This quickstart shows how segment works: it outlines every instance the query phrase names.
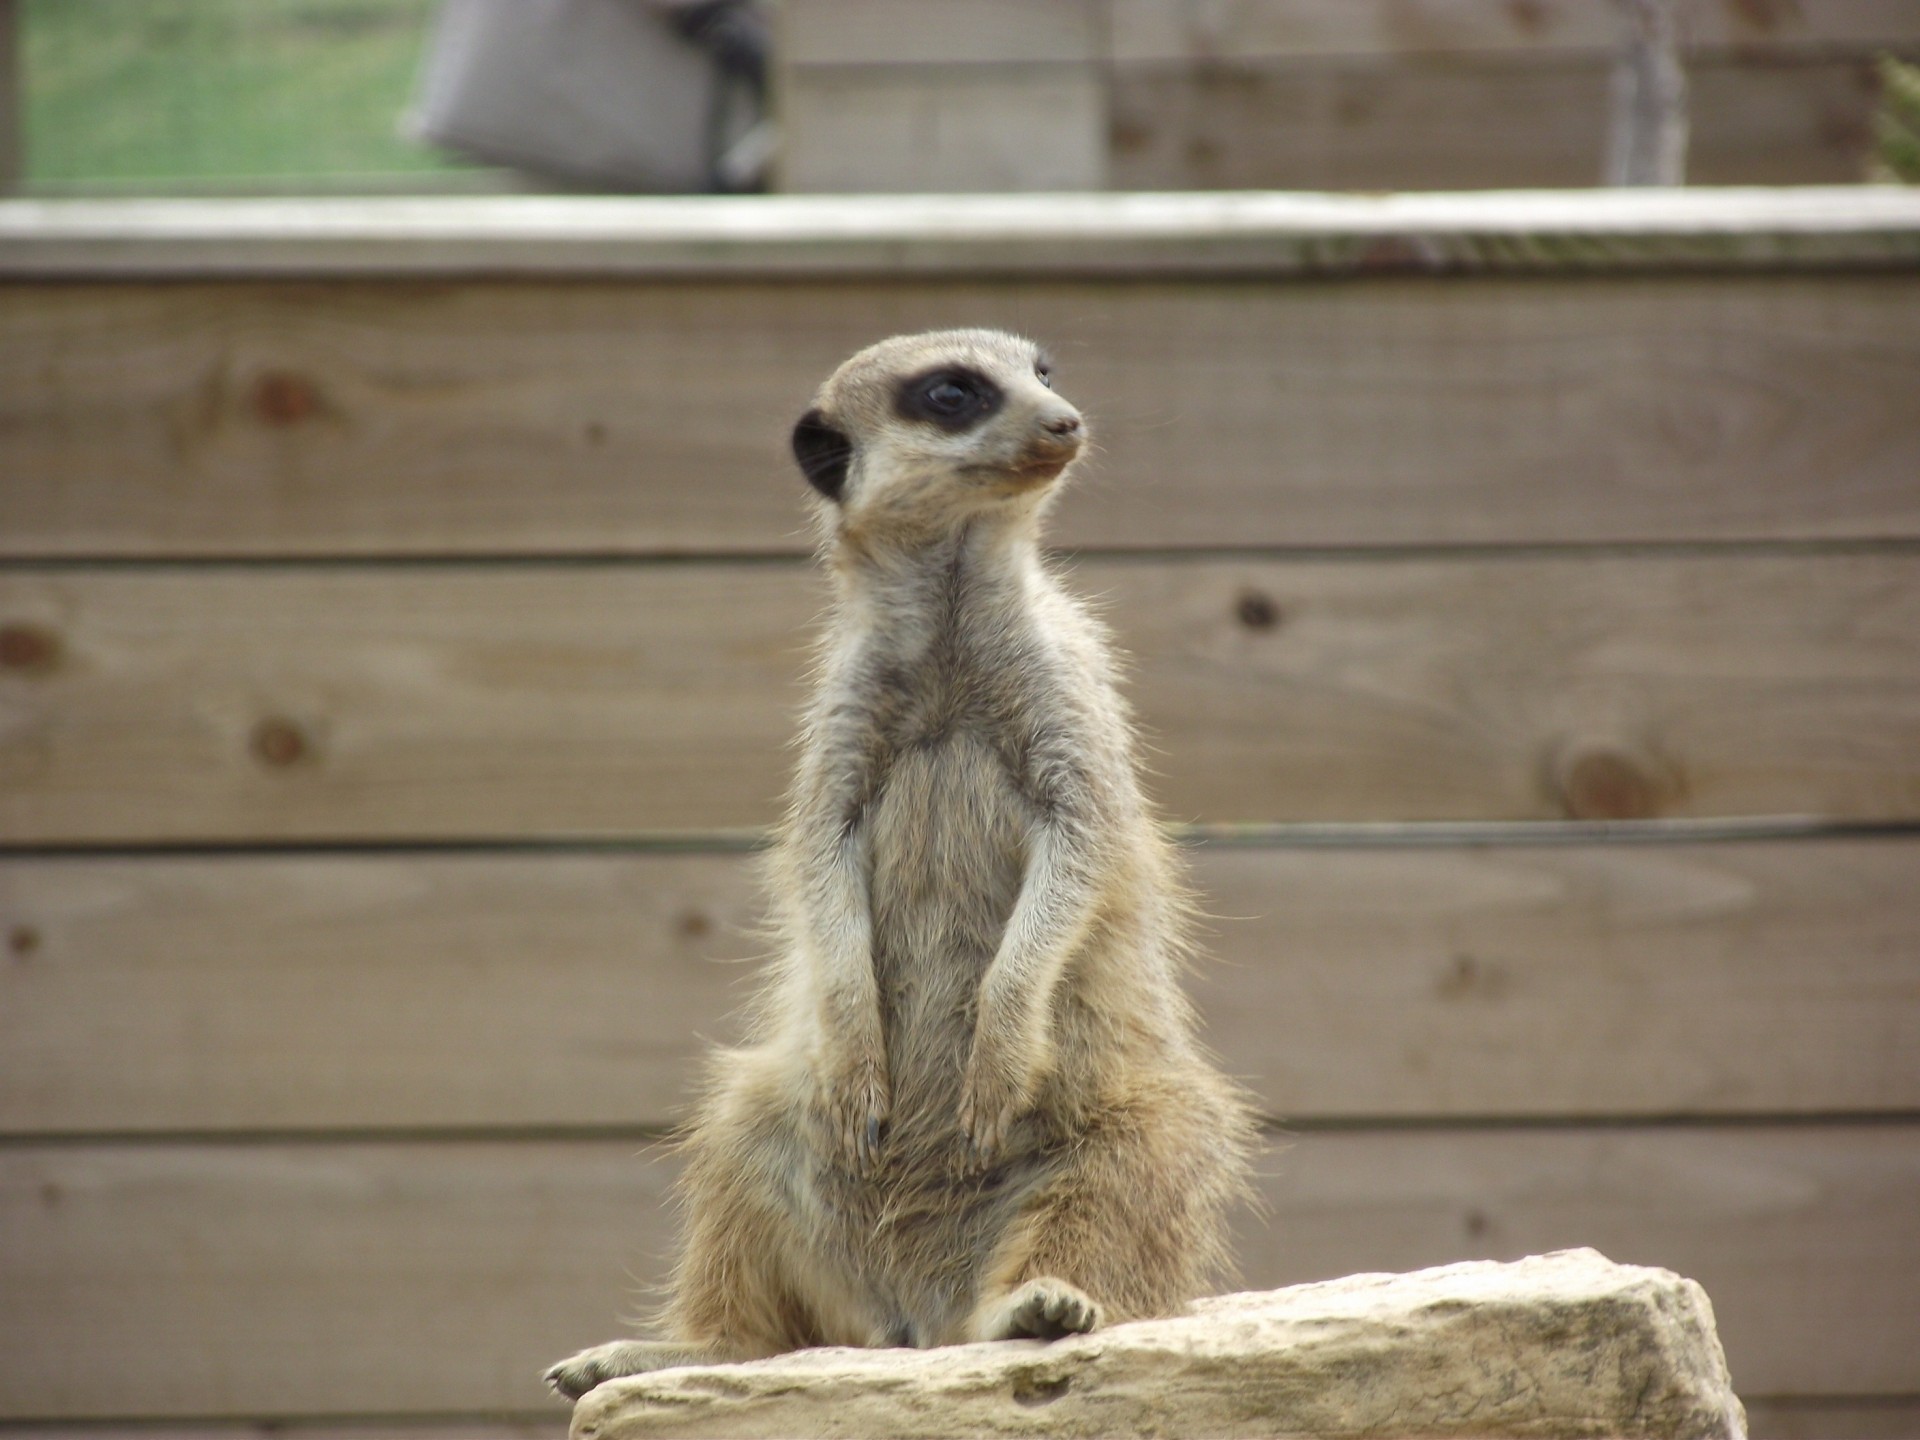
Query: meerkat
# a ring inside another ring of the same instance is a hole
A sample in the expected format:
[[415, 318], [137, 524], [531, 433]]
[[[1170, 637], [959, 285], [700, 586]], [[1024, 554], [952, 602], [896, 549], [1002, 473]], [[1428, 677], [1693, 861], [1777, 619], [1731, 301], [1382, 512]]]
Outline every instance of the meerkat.
[[677, 1365], [750, 1359], [817, 1345], [908, 1346], [1073, 1334], [1115, 1321], [1177, 1312], [1224, 1268], [1226, 1208], [1241, 1194], [1254, 1121], [1243, 1094], [1205, 1058], [1180, 984], [1190, 917], [1181, 866], [1137, 783], [1133, 733], [1102, 628], [1042, 559], [1039, 524], [1088, 438], [1083, 416], [1051, 389], [1049, 362], [1030, 341], [988, 330], [963, 330], [891, 338], [856, 354], [829, 378], [792, 432], [793, 454], [814, 490], [833, 593], [787, 817], [767, 863], [775, 955], [743, 1047], [722, 1053], [684, 1140], [684, 1239], [657, 1340], [614, 1341], [553, 1365], [546, 1380], [573, 1399], [606, 1379]]

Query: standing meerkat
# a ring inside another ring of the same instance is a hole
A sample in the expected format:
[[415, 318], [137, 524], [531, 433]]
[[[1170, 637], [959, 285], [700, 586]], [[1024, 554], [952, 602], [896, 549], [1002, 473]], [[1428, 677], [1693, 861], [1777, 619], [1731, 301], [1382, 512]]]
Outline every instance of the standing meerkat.
[[819, 496], [824, 558], [836, 583], [788, 815], [768, 863], [777, 952], [744, 1048], [723, 1052], [685, 1139], [685, 1239], [658, 1339], [600, 1345], [551, 1367], [548, 1383], [571, 1398], [614, 1376], [825, 1345], [908, 1346], [1065, 1334], [1180, 1309], [1225, 1265], [1224, 1210], [1241, 1193], [1254, 1120], [1242, 1094], [1203, 1057], [1179, 982], [1189, 912], [1180, 865], [1138, 788], [1132, 734], [1101, 628], [1042, 561], [1039, 522], [1087, 438], [1082, 416], [1051, 390], [1048, 362], [1030, 342], [995, 331], [967, 330], [890, 338], [853, 356], [826, 383], [792, 434], [794, 455]]

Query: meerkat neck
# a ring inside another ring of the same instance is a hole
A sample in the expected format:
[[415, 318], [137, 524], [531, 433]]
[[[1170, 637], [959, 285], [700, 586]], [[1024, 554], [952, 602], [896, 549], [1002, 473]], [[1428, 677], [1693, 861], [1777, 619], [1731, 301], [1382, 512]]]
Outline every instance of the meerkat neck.
[[887, 544], [842, 545], [834, 556], [833, 570], [841, 597], [856, 603], [895, 604], [912, 608], [943, 580], [964, 579], [981, 594], [992, 593], [1007, 585], [1021, 586], [1039, 567], [1039, 541], [1032, 525], [1012, 524], [998, 516], [979, 516], [941, 532], [892, 540]]
[[872, 636], [887, 636], [911, 651], [941, 632], [988, 618], [1003, 619], [1020, 610], [1044, 575], [1034, 527], [995, 522], [999, 517], [980, 517], [914, 543], [843, 550], [835, 556], [835, 586], [843, 615], [860, 618], [859, 631]]

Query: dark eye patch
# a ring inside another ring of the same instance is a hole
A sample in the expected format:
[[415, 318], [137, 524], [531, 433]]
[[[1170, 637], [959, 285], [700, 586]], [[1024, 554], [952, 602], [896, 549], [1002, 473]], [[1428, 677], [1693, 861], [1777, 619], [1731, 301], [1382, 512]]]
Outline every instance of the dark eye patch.
[[994, 381], [970, 367], [950, 366], [927, 371], [902, 381], [895, 392], [895, 412], [904, 419], [929, 423], [952, 433], [960, 433], [998, 412], [1004, 403], [1004, 394]]

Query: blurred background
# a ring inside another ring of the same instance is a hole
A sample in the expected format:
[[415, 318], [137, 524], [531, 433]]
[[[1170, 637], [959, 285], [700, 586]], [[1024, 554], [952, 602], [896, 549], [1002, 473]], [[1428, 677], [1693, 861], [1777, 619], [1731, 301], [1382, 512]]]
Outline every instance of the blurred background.
[[780, 7], [740, 0], [6, 0], [16, 64], [9, 109], [23, 138], [15, 183], [30, 194], [445, 192], [555, 187], [635, 191], [774, 188], [799, 191], [1165, 189], [1437, 190], [1595, 185], [1637, 44], [1675, 67], [1689, 181], [1714, 185], [1834, 184], [1865, 180], [1914, 148], [1911, 92], [1903, 117], [1888, 62], [1920, 56], [1915, 7], [1906, 0], [1191, 0], [989, 0], [915, 7], [896, 0], [820, 0]]
[[[1920, 191], [1920, 0], [804, 0], [773, 6], [578, 0], [0, 0], [0, 486], [0, 1436], [559, 1436], [540, 1370], [642, 1312], [673, 1241], [666, 1135], [755, 974], [753, 850], [779, 807], [820, 586], [786, 432], [820, 379], [851, 350], [896, 330], [988, 323], [1042, 338], [1102, 446], [1055, 513], [1062, 558], [1130, 651], [1157, 802], [1187, 844], [1208, 920], [1195, 988], [1213, 1044], [1271, 1115], [1259, 1213], [1237, 1217], [1248, 1287], [1589, 1245], [1705, 1284], [1757, 1437], [1920, 1436]], [[1225, 245], [1201, 227], [1141, 250], [1129, 223], [1193, 210], [1127, 192], [1355, 191], [1325, 230]], [[1080, 194], [1071, 246], [988, 243], [967, 226], [989, 201], [930, 206], [913, 192]], [[1443, 225], [1369, 193], [1465, 190]], [[399, 215], [437, 217], [443, 240], [393, 241]]]

